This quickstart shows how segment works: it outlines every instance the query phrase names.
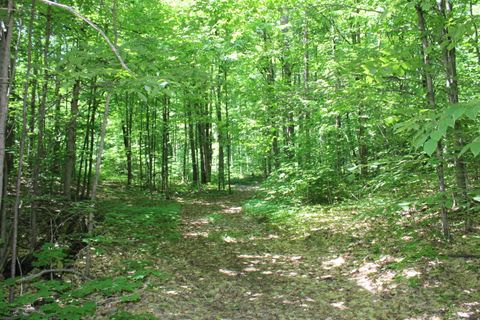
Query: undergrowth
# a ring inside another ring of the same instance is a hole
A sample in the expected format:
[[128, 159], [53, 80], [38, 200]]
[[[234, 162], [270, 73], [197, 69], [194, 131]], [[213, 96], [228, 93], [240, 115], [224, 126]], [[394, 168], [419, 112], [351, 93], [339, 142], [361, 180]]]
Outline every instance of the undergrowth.
[[[40, 277], [20, 286], [24, 294], [20, 295], [19, 278], [8, 280], [0, 283], [0, 317], [9, 317], [13, 319], [52, 319], [67, 320], [84, 319], [94, 315], [99, 304], [115, 301], [121, 305], [140, 300], [139, 289], [149, 284], [152, 279], [163, 282], [169, 279], [169, 275], [158, 268], [154, 262], [148, 259], [122, 260], [121, 265], [106, 271], [91, 271], [96, 276], [93, 280], [82, 281], [75, 274], [54, 275], [52, 280]], [[83, 240], [89, 244], [86, 250], [91, 250], [96, 256], [118, 247], [132, 255], [136, 252], [152, 252], [157, 249], [158, 241], [177, 241], [180, 237], [178, 229], [178, 218], [181, 206], [177, 203], [130, 192], [117, 194], [118, 198], [101, 200], [98, 204], [96, 236]], [[33, 265], [38, 268], [32, 272], [53, 268], [74, 268], [79, 264], [69, 259], [65, 248], [53, 243], [46, 243], [40, 252], [36, 253]], [[153, 319], [148, 315], [133, 315], [127, 312], [118, 312], [110, 319]], [[14, 304], [7, 303], [7, 293], [12, 285], [18, 293]], [[109, 195], [108, 190], [104, 195]]]

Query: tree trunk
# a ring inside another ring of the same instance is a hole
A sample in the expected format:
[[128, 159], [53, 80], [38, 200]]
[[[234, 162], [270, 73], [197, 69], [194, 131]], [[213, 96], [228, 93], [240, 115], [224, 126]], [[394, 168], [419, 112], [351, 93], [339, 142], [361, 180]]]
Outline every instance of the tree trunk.
[[81, 86], [80, 80], [76, 80], [73, 89], [73, 94], [71, 102], [70, 116], [70, 120], [67, 128], [66, 145], [65, 167], [64, 174], [64, 194], [67, 199], [70, 200], [72, 199], [72, 188], [73, 176], [75, 171], [76, 153], [76, 136], [77, 122], [78, 110], [79, 98]]
[[470, 12], [470, 16], [473, 22], [474, 30], [475, 50], [477, 56], [477, 60], [480, 65], [480, 46], [479, 35], [478, 26], [476, 22], [475, 21], [475, 16], [473, 10], [473, 2], [474, 1], [470, 0], [469, 5]]
[[52, 193], [54, 189], [54, 185], [56, 178], [54, 177], [60, 175], [61, 171], [60, 169], [61, 167], [60, 146], [61, 148], [61, 131], [60, 118], [62, 98], [60, 95], [60, 90], [61, 84], [58, 76], [55, 81], [55, 91], [54, 89], [56, 99], [55, 102], [54, 125], [53, 126], [53, 138], [52, 136], [53, 144], [53, 150], [52, 152], [53, 158], [51, 167], [52, 177], [50, 190], [51, 189]]
[[224, 138], [224, 132], [225, 128], [224, 124], [222, 120], [222, 112], [221, 108], [223, 97], [222, 93], [221, 78], [219, 73], [217, 84], [217, 96], [215, 104], [216, 109], [217, 125], [217, 136], [219, 152], [218, 157], [218, 190], [225, 190], [225, 162], [224, 147], [225, 143]]
[[122, 125], [122, 131], [126, 157], [127, 163], [127, 187], [131, 187], [133, 178], [132, 165], [132, 146], [131, 148], [132, 140], [132, 123], [133, 111], [131, 108], [128, 94], [126, 94], [125, 99], [125, 116]]
[[169, 134], [170, 136], [169, 127], [169, 99], [166, 95], [164, 98], [162, 117], [162, 173], [161, 171], [162, 177], [162, 191], [164, 194], [166, 199], [170, 199], [169, 190], [169, 157], [170, 147]]
[[[449, 103], [453, 105], [458, 104], [459, 100], [459, 92], [456, 59], [456, 50], [455, 46], [451, 47], [452, 41], [451, 37], [449, 36], [448, 19], [453, 9], [451, 1], [441, 0], [438, 3], [440, 14], [443, 20], [444, 25], [442, 31], [442, 41], [446, 43], [441, 43], [444, 67], [446, 74], [446, 90]], [[457, 155], [455, 159], [455, 172], [457, 188], [458, 188], [457, 196], [460, 206], [465, 206], [468, 198], [467, 191], [467, 185], [468, 183], [466, 163], [463, 155], [459, 155], [465, 144], [462, 134], [463, 126], [459, 121], [457, 121], [454, 130], [454, 141], [455, 151]], [[466, 225], [466, 229], [470, 229], [470, 219], [467, 218]]]
[[[418, 19], [418, 26], [421, 33], [422, 50], [423, 60], [423, 71], [425, 79], [425, 86], [427, 94], [427, 99], [429, 104], [432, 109], [436, 109], [436, 101], [432, 75], [430, 71], [429, 42], [428, 43], [427, 31], [425, 23], [425, 16], [421, 6], [417, 4], [416, 8]], [[443, 152], [443, 145], [442, 141], [439, 141], [436, 152], [438, 163], [437, 168], [436, 168], [440, 194], [442, 199], [440, 204], [442, 228], [443, 234], [447, 240], [450, 236], [449, 226], [447, 216], [447, 210], [445, 204], [445, 191], [446, 191], [444, 167], [445, 163]]]
[[[0, 47], [0, 192], [3, 192], [4, 188], [3, 186], [4, 182], [4, 172], [6, 149], [5, 145], [6, 139], [6, 129], [8, 113], [9, 87], [9, 72], [11, 48], [10, 49], [14, 28], [13, 30], [14, 20], [13, 14], [14, 12], [14, 0], [1, 0], [2, 9], [6, 9], [6, 14], [4, 19], [2, 19], [2, 23], [6, 31], [1, 32], [0, 37], [1, 42]], [[4, 194], [0, 194], [0, 208], [3, 204]]]
[[188, 123], [189, 138], [190, 144], [190, 149], [192, 165], [192, 180], [194, 185], [198, 185], [199, 183], [199, 174], [197, 158], [196, 153], [195, 133], [192, 113], [190, 109], [188, 112], [189, 125]]
[[92, 182], [93, 161], [94, 153], [95, 138], [96, 126], [95, 127], [96, 120], [96, 115], [99, 103], [99, 99], [97, 99], [97, 88], [95, 87], [92, 104], [93, 104], [93, 108], [91, 114], [90, 121], [90, 134], [89, 143], [90, 143], [88, 155], [89, 155], [88, 162], [88, 171], [86, 176], [87, 180], [85, 185], [86, 193], [84, 196], [82, 192], [82, 197], [89, 198], [91, 190]]
[[[28, 92], [31, 68], [32, 56], [32, 42], [33, 22], [35, 14], [35, 0], [32, 0], [32, 5], [28, 31], [27, 65], [23, 91], [22, 123], [22, 127], [18, 159], [17, 175], [14, 207], [12, 229], [12, 247], [11, 270], [11, 278], [15, 278], [16, 274], [17, 258], [18, 246], [17, 248], [19, 218], [21, 207], [21, 192], [23, 169], [25, 149], [25, 145], [27, 138], [27, 124]], [[11, 286], [9, 292], [9, 302], [13, 304], [14, 298], [14, 286]], [[36, 221], [32, 221], [35, 225], [32, 225], [32, 229], [35, 233], [31, 238], [31, 242], [36, 242], [36, 227]]]
[[[95, 173], [92, 186], [91, 197], [91, 201], [94, 207], [96, 202], [97, 192], [101, 170], [101, 164], [103, 153], [105, 141], [106, 131], [106, 127], [107, 127], [110, 109], [110, 102], [112, 94], [108, 93], [106, 97], [105, 107], [104, 114], [101, 127], [100, 136], [97, 152], [95, 169]], [[94, 222], [95, 214], [94, 210], [90, 210], [88, 220], [88, 233], [89, 237], [92, 237], [94, 233]], [[86, 257], [86, 264], [85, 268], [87, 276], [89, 274], [91, 267], [91, 251], [88, 249]]]

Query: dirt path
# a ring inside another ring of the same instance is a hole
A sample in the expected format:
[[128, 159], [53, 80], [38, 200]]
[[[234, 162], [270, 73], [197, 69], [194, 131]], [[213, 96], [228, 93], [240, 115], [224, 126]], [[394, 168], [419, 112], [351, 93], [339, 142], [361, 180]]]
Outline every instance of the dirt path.
[[[446, 299], [438, 299], [444, 290], [444, 286], [407, 286], [394, 281], [400, 273], [384, 267], [394, 259], [386, 256], [376, 261], [369, 260], [368, 255], [355, 254], [354, 238], [349, 232], [333, 234], [338, 226], [325, 226], [316, 237], [297, 238], [287, 233], [276, 233], [269, 230], [268, 226], [245, 215], [241, 204], [254, 195], [254, 188], [236, 188], [233, 195], [213, 193], [208, 193], [176, 199], [183, 206], [180, 227], [181, 239], [177, 241], [165, 241], [158, 243], [154, 258], [150, 252], [139, 258], [152, 260], [158, 269], [171, 276], [167, 281], [151, 281], [144, 289], [138, 301], [127, 304], [126, 309], [133, 313], [150, 313], [161, 319], [372, 319], [444, 319]], [[405, 278], [417, 279], [422, 271], [412, 269], [400, 274]], [[447, 315], [446, 319], [457, 319]]]
[[[322, 263], [333, 258], [318, 253], [327, 249], [309, 246], [303, 241], [295, 241], [270, 232], [263, 226], [243, 215], [241, 204], [253, 195], [254, 189], [242, 188], [237, 190], [231, 195], [207, 194], [179, 200], [183, 206], [181, 229], [183, 239], [174, 245], [170, 244], [162, 248], [171, 259], [160, 263], [170, 266], [169, 272], [175, 276], [165, 285], [158, 287], [156, 292], [145, 292], [141, 302], [132, 306], [143, 312], [147, 311], [162, 319], [357, 319], [363, 312], [358, 308], [365, 308], [365, 316], [372, 311], [370, 306], [372, 302], [368, 291], [359, 289], [353, 282], [334, 270], [335, 264], [341, 264], [341, 260], [333, 261], [331, 267], [322, 268]], [[356, 305], [351, 310], [345, 304], [354, 300]]]

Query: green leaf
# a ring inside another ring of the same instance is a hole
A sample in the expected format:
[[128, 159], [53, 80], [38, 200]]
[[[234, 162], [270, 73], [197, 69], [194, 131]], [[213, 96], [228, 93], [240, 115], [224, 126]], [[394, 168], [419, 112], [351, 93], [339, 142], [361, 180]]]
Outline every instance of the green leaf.
[[444, 131], [440, 129], [435, 131], [430, 135], [432, 140], [434, 140], [438, 142], [439, 140], [445, 136], [446, 132], [445, 133]]
[[128, 302], [135, 302], [140, 301], [140, 294], [138, 293], [134, 293], [134, 294], [123, 296], [121, 297], [120, 301], [125, 303]]
[[471, 152], [472, 152], [475, 157], [479, 154], [480, 154], [480, 139], [469, 144]]
[[431, 138], [424, 144], [423, 148], [424, 152], [428, 154], [430, 156], [434, 153], [437, 148], [438, 140], [435, 140]]
[[477, 105], [475, 105], [468, 108], [467, 109], [465, 113], [465, 114], [469, 119], [474, 120], [475, 120], [478, 115], [480, 111], [480, 103]]

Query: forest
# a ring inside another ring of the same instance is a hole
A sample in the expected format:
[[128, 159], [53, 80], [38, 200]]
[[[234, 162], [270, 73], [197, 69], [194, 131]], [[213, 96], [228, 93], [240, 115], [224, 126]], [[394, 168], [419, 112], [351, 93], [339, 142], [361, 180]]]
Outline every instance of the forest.
[[473, 0], [0, 0], [0, 319], [408, 319], [413, 320], [480, 319], [480, 1]]

